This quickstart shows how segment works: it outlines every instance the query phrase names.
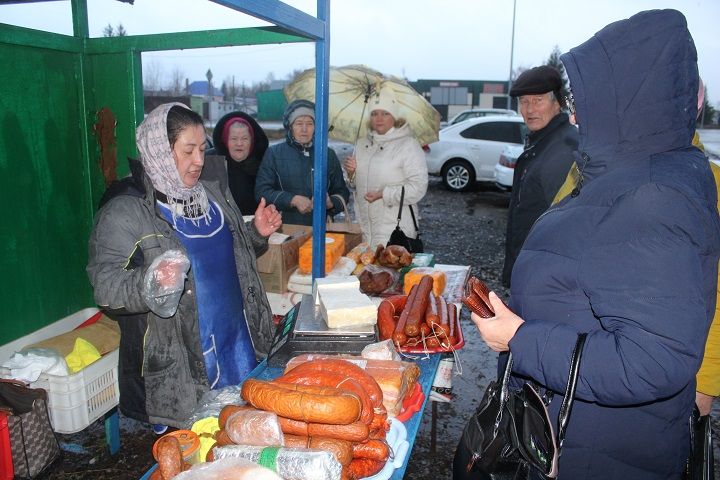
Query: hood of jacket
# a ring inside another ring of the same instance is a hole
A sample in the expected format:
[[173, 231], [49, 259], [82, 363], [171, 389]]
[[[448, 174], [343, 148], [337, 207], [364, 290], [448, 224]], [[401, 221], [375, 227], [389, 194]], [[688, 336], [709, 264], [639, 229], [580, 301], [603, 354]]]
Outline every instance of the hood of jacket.
[[222, 133], [226, 124], [230, 119], [237, 118], [241, 118], [249, 123], [253, 130], [253, 145], [250, 153], [250, 157], [254, 157], [260, 161], [268, 147], [269, 143], [267, 135], [254, 118], [244, 112], [239, 112], [235, 111], [227, 114], [220, 119], [213, 130], [213, 141], [215, 154], [222, 155], [229, 158], [227, 146], [222, 140]]
[[580, 166], [586, 179], [591, 179], [641, 154], [642, 157], [690, 146], [695, 128], [698, 84], [697, 53], [684, 16], [679, 11], [667, 9], [641, 12], [629, 18], [608, 25], [587, 41], [562, 55], [561, 59], [567, 72], [574, 98], [580, 138], [579, 150], [585, 154]]
[[292, 135], [291, 125], [289, 120], [292, 113], [297, 109], [302, 107], [309, 108], [313, 110], [315, 109], [314, 103], [307, 100], [300, 99], [292, 102], [287, 106], [283, 116], [283, 125], [285, 132], [286, 142], [290, 145], [299, 150], [306, 150], [311, 149], [313, 143], [312, 141], [307, 145], [303, 145], [296, 141]]

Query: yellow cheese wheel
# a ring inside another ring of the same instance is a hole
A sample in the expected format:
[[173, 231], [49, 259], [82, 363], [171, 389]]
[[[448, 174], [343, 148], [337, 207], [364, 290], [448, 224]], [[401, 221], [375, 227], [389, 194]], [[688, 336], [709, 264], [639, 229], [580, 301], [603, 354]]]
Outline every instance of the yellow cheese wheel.
[[[325, 274], [329, 273], [337, 263], [344, 252], [344, 235], [337, 233], [327, 233], [325, 247]], [[312, 273], [312, 238], [309, 238], [299, 249], [298, 269], [301, 273], [308, 274]]]
[[429, 267], [418, 267], [412, 269], [405, 274], [404, 279], [404, 293], [408, 295], [412, 287], [413, 286], [419, 283], [423, 276], [428, 275], [432, 276], [433, 280], [433, 294], [437, 296], [442, 295], [446, 287], [447, 277], [445, 272]]

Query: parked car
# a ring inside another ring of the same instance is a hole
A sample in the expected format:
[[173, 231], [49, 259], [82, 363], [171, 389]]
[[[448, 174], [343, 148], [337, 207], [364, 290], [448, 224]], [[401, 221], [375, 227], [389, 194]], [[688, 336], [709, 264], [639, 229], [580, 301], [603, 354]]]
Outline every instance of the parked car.
[[452, 118], [447, 122], [441, 122], [441, 127], [445, 127], [473, 118], [494, 115], [510, 115], [515, 116], [519, 115], [515, 111], [507, 109], [485, 108], [475, 108], [473, 109], [463, 110]]
[[500, 155], [498, 162], [495, 166], [495, 182], [498, 187], [503, 190], [510, 191], [512, 187], [515, 166], [519, 157], [522, 153], [524, 149], [523, 145], [508, 145], [503, 150]]
[[495, 182], [494, 168], [505, 145], [522, 145], [527, 129], [521, 116], [503, 116], [488, 116], [475, 118], [447, 127], [439, 132], [439, 141], [428, 145], [426, 152], [426, 161], [430, 175], [441, 175], [446, 187], [452, 191], [463, 191], [469, 189], [476, 181]]

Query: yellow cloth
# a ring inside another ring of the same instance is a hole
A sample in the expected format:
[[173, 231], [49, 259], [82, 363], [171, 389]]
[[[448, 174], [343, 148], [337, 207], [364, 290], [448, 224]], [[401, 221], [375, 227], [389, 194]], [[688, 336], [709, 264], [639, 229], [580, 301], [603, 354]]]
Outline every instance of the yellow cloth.
[[[720, 272], [719, 270], [718, 286], [715, 313], [708, 335], [703, 360], [697, 375], [697, 391], [713, 397], [720, 396]], [[553, 201], [553, 205], [567, 196], [575, 186], [579, 178], [579, 173], [577, 165], [573, 163], [564, 183], [560, 188]], [[720, 168], [715, 163], [709, 162], [714, 176], [718, 193], [718, 208], [720, 211]], [[704, 147], [700, 140], [697, 130], [693, 138], [692, 144], [704, 152]]]
[[192, 425], [191, 430], [198, 435], [200, 442], [200, 461], [204, 463], [208, 453], [215, 443], [214, 434], [220, 430], [217, 417], [207, 417], [197, 421]]
[[[697, 391], [715, 397], [720, 396], [720, 287], [718, 289], [718, 295], [716, 299], [715, 314], [708, 334], [703, 361], [697, 375]], [[714, 176], [719, 196], [718, 205], [718, 209], [720, 209], [720, 168], [715, 163], [709, 162]], [[696, 132], [696, 136], [699, 144], [699, 138]], [[718, 284], [720, 286], [720, 272]], [[695, 138], [693, 141], [695, 145]]]
[[70, 374], [74, 374], [101, 358], [100, 354], [96, 347], [82, 338], [78, 337], [75, 341], [74, 348], [65, 358]]

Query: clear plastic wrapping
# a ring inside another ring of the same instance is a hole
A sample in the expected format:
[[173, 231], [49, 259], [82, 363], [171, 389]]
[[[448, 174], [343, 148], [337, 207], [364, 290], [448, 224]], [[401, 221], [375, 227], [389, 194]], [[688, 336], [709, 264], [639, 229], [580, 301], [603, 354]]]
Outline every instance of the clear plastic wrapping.
[[238, 445], [230, 445], [221, 447], [214, 447], [213, 452], [215, 459], [234, 458], [243, 458], [262, 465], [274, 465], [274, 470], [285, 480], [341, 480], [342, 466], [330, 452], [300, 448], [284, 448]]
[[211, 390], [205, 393], [198, 403], [191, 416], [185, 424], [185, 429], [191, 429], [194, 423], [202, 419], [209, 417], [219, 417], [220, 411], [227, 405], [244, 405], [245, 403], [241, 396], [241, 385], [231, 385], [221, 389], [215, 390]]
[[174, 477], [174, 480], [284, 480], [271, 470], [260, 466], [248, 460], [241, 458], [223, 458], [225, 459], [195, 465], [189, 470], [182, 472]]
[[227, 420], [225, 427], [228, 436], [235, 444], [242, 445], [271, 446], [284, 446], [284, 439], [277, 415], [273, 412], [254, 410], [241, 410], [230, 415]]
[[164, 318], [169, 318], [175, 314], [184, 289], [184, 283], [190, 267], [190, 260], [180, 250], [168, 250], [154, 259], [144, 276], [141, 294], [149, 308], [157, 315]]

